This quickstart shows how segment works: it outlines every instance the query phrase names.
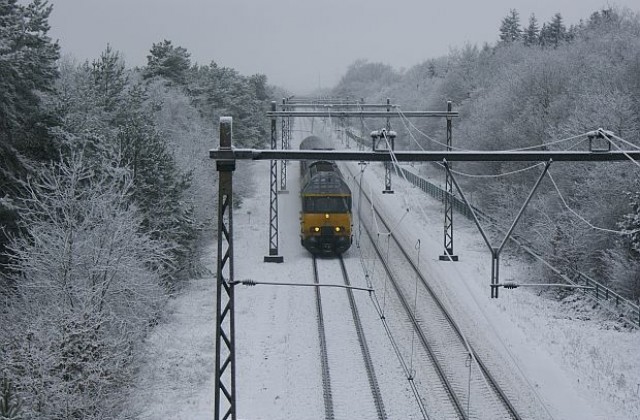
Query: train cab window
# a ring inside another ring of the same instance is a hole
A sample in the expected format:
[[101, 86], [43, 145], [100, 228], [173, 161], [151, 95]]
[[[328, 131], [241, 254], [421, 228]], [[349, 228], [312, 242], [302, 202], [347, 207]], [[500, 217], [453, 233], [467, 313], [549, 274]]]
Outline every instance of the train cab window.
[[303, 203], [303, 212], [308, 213], [343, 213], [351, 211], [351, 197], [319, 196], [315, 196], [313, 197], [305, 197]]
[[334, 163], [325, 161], [319, 161], [314, 164], [314, 169], [318, 172], [335, 172], [336, 168]]

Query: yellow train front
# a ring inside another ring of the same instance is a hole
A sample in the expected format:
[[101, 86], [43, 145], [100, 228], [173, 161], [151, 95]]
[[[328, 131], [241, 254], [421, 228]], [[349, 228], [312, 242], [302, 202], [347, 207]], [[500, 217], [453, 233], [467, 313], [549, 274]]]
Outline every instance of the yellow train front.
[[[302, 208], [301, 215], [301, 243], [311, 254], [329, 256], [342, 254], [351, 247], [352, 239], [352, 201], [351, 192], [335, 162], [323, 160], [315, 161], [301, 161], [301, 188], [300, 192]], [[300, 150], [331, 150], [322, 139], [315, 136], [310, 136], [303, 140], [300, 146]]]

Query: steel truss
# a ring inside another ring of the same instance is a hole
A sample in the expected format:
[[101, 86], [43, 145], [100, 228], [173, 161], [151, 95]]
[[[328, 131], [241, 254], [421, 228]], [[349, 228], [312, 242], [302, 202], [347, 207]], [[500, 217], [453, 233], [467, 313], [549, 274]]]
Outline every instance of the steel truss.
[[[290, 123], [291, 119], [289, 117], [281, 118], [281, 150], [288, 150], [290, 147], [291, 130]], [[282, 160], [281, 162], [280, 193], [288, 193], [287, 188], [287, 172], [288, 160]], [[284, 111], [287, 106], [287, 99], [283, 97], [282, 102], [282, 110]]]
[[319, 107], [323, 110], [309, 111], [277, 111], [274, 109], [266, 114], [270, 117], [342, 117], [346, 118], [355, 117], [382, 118], [419, 117], [458, 117], [458, 111], [447, 112], [445, 111], [403, 111], [401, 115], [399, 112], [376, 111], [349, 111], [328, 109], [331, 107]]
[[640, 150], [619, 150], [607, 152], [573, 151], [454, 151], [447, 152], [441, 151], [397, 151], [392, 154], [387, 150], [367, 151], [342, 151], [330, 150], [326, 151], [308, 150], [287, 150], [236, 149], [230, 150], [212, 149], [209, 153], [211, 159], [268, 160], [278, 159], [299, 160], [317, 160], [321, 159], [345, 161], [363, 161], [382, 162], [396, 160], [400, 162], [441, 162], [445, 160], [449, 162], [461, 161], [472, 162], [502, 161], [517, 162], [545, 162], [551, 160], [555, 162], [610, 162], [617, 161], [640, 160]]
[[[388, 194], [393, 194], [393, 191], [391, 187], [391, 170], [392, 166], [391, 162], [384, 162], [385, 172], [385, 188], [382, 192]], [[387, 113], [386, 118], [386, 132], [389, 133], [391, 132], [391, 124], [389, 115], [391, 110], [390, 98], [387, 98], [386, 103], [386, 109]], [[390, 149], [393, 151], [395, 148], [395, 136], [390, 138]]]
[[[220, 159], [215, 163], [219, 174], [218, 215], [217, 265], [216, 320], [216, 336], [215, 399], [215, 419], [236, 419], [235, 356], [234, 296], [233, 260], [232, 175], [235, 168], [235, 159]], [[232, 118], [223, 116], [220, 120], [220, 150], [231, 150], [232, 128]]]
[[[264, 262], [269, 262], [282, 263], [284, 259], [282, 256], [278, 255], [278, 202], [277, 179], [277, 161], [274, 157], [270, 163], [270, 216], [269, 239], [269, 254], [264, 257]], [[277, 153], [277, 118], [274, 116], [271, 117], [271, 150]], [[276, 107], [276, 102], [275, 101], [271, 102], [271, 111], [275, 113]]]
[[[454, 255], [453, 246], [453, 189], [450, 171], [446, 171], [445, 176], [445, 198], [444, 202], [445, 208], [444, 231], [444, 251], [443, 255], [439, 256], [439, 260], [444, 261], [458, 261], [458, 256]], [[452, 149], [452, 122], [451, 117], [447, 117], [446, 139], [447, 149], [449, 153]], [[451, 113], [452, 105], [451, 101], [447, 101], [447, 111]]]

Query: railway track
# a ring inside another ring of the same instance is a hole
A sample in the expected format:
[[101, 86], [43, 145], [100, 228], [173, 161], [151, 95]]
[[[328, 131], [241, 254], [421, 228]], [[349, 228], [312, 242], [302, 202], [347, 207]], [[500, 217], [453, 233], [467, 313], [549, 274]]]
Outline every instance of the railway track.
[[[423, 388], [435, 391], [442, 390], [436, 395], [421, 394], [422, 401], [430, 418], [491, 419], [518, 419], [522, 418], [478, 354], [466, 339], [405, 248], [400, 239], [395, 237], [381, 215], [375, 210], [359, 217], [372, 248], [380, 261], [385, 273], [384, 280], [374, 285], [379, 294], [383, 289], [385, 305], [394, 305], [405, 317], [405, 323], [409, 323], [414, 330], [411, 340], [415, 337], [420, 346], [420, 352], [409, 351], [405, 348], [404, 354], [416, 359], [414, 380]], [[370, 226], [384, 227], [388, 233], [386, 248], [379, 243], [380, 236], [373, 233]], [[360, 200], [371, 202], [369, 196], [360, 188]], [[420, 302], [419, 306], [412, 307], [411, 302]], [[388, 294], [388, 288], [394, 292]], [[390, 266], [389, 261], [395, 262]]]
[[[376, 418], [381, 420], [387, 418], [382, 397], [356, 303], [352, 290], [348, 288], [328, 290], [317, 286], [315, 289], [318, 332], [320, 344], [320, 353], [325, 414], [326, 419], [343, 418]], [[350, 286], [348, 273], [342, 258], [325, 260], [312, 257], [315, 284], [332, 283], [326, 280], [341, 278], [346, 286]], [[339, 308], [345, 308], [348, 303], [351, 311], [351, 320], [344, 317], [344, 310], [335, 310]], [[369, 387], [361, 386], [365, 380]]]

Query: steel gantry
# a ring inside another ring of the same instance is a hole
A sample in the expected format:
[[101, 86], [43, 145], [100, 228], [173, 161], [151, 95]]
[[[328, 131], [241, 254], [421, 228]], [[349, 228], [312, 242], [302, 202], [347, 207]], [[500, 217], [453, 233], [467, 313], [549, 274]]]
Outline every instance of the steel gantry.
[[[269, 232], [269, 254], [264, 257], [264, 262], [282, 263], [285, 259], [278, 252], [278, 202], [277, 179], [277, 160], [272, 159], [270, 163], [270, 208], [269, 219], [270, 223]], [[277, 119], [275, 116], [271, 116], [271, 151], [277, 151]], [[272, 113], [276, 111], [276, 103], [274, 100], [271, 104], [271, 109]]]
[[[454, 161], [479, 161], [546, 162], [545, 167], [499, 247], [494, 247], [486, 240], [492, 254], [491, 298], [498, 298], [499, 278], [499, 254], [546, 173], [551, 162], [594, 162], [640, 160], [640, 150], [630, 150], [606, 151], [600, 150], [556, 152], [549, 151], [461, 152], [448, 151], [442, 152], [425, 151], [419, 152], [395, 152], [384, 150], [365, 152], [359, 151], [275, 150], [275, 122], [272, 121], [272, 150], [232, 149], [232, 121], [230, 117], [221, 117], [220, 122], [220, 141], [218, 149], [212, 149], [209, 153], [210, 158], [216, 160], [216, 167], [219, 174], [218, 209], [218, 225], [216, 322], [215, 391], [215, 420], [236, 419], [234, 298], [234, 279], [232, 178], [236, 165], [236, 160], [271, 160], [273, 173], [274, 162], [278, 160], [288, 160], [319, 159], [340, 161], [413, 162], [442, 162], [465, 203], [469, 204], [450, 170], [450, 163]], [[486, 236], [474, 212], [474, 218], [485, 240]], [[275, 101], [271, 107], [274, 113]], [[276, 190], [272, 189], [272, 199]]]
[[[281, 118], [281, 150], [287, 150], [290, 148], [291, 132], [291, 126], [290, 128], [291, 121], [291, 117]], [[288, 193], [287, 188], [287, 172], [288, 160], [282, 160], [281, 163], [280, 193]], [[282, 98], [282, 109], [283, 111], [287, 109], [287, 98]]]
[[[458, 261], [458, 256], [454, 255], [453, 246], [453, 188], [450, 170], [447, 170], [445, 174], [445, 191], [444, 204], [445, 208], [444, 231], [444, 251], [443, 255], [439, 256], [439, 260], [444, 261]], [[452, 122], [451, 117], [447, 117], [446, 138], [446, 148], [449, 153], [452, 149]], [[452, 104], [449, 100], [447, 103], [447, 111], [450, 112], [452, 108]], [[449, 164], [449, 169], [451, 169], [451, 164]]]
[[[339, 100], [328, 98], [316, 100], [289, 97], [282, 100], [281, 111], [277, 111], [276, 101], [271, 102], [271, 111], [267, 112], [267, 116], [271, 118], [271, 151], [277, 151], [277, 118], [281, 118], [281, 147], [283, 151], [290, 147], [291, 129], [290, 125], [293, 118], [298, 117], [319, 117], [328, 118], [337, 117], [342, 120], [352, 117], [359, 117], [363, 123], [364, 118], [386, 118], [386, 133], [391, 132], [390, 118], [407, 117], [438, 117], [445, 118], [449, 121], [454, 117], [458, 116], [458, 112], [453, 112], [450, 108], [446, 111], [405, 111], [401, 114], [391, 110], [397, 110], [398, 106], [390, 103], [390, 98], [383, 104], [365, 104], [361, 101], [351, 100]], [[272, 159], [270, 178], [270, 212], [269, 245], [268, 255], [264, 257], [264, 261], [280, 263], [284, 261], [284, 257], [279, 255], [278, 212], [278, 178], [277, 161]], [[391, 186], [391, 163], [387, 162], [385, 166], [385, 193], [392, 193]], [[286, 174], [287, 158], [281, 161], [281, 192], [286, 191]], [[389, 138], [384, 134], [385, 141], [390, 142], [391, 150], [394, 149], [395, 136]], [[314, 111], [292, 111], [300, 108], [312, 108]], [[348, 109], [358, 109], [352, 112]]]
[[[395, 151], [395, 134], [391, 129], [391, 117], [446, 117], [446, 131], [447, 151], [452, 151], [452, 118], [458, 116], [457, 112], [452, 112], [452, 102], [447, 101], [447, 112], [431, 111], [411, 111], [400, 113], [390, 111], [399, 109], [398, 105], [392, 104], [388, 97], [385, 104], [364, 104], [364, 100], [351, 102], [347, 101], [336, 103], [326, 100], [322, 102], [300, 100], [296, 102], [288, 103], [283, 102], [282, 112], [278, 116], [284, 119], [297, 116], [302, 117], [328, 116], [339, 117], [341, 121], [348, 117], [359, 117], [364, 131], [364, 117], [382, 117], [386, 118], [385, 130], [379, 130], [371, 133], [373, 140], [373, 150], [377, 149], [377, 140], [385, 140], [386, 148]], [[454, 192], [449, 172], [445, 172], [445, 194], [444, 201], [445, 209], [443, 234], [444, 238], [444, 253], [438, 258], [442, 261], [458, 261], [458, 256], [454, 254], [453, 239], [453, 200]], [[383, 193], [388, 194], [393, 194], [391, 172], [393, 166], [391, 162], [384, 162], [385, 174], [385, 185]], [[296, 111], [302, 108], [312, 108], [314, 111]], [[382, 111], [368, 111], [371, 109], [379, 109]], [[358, 111], [348, 111], [353, 107]], [[386, 135], [393, 132], [392, 136]]]
[[[236, 419], [235, 364], [234, 290], [233, 251], [232, 174], [235, 169], [236, 159], [217, 159], [216, 168], [219, 173], [218, 198], [218, 226], [217, 259], [216, 324], [215, 355], [215, 419]], [[222, 117], [220, 121], [220, 144], [218, 151], [230, 151], [232, 142], [232, 117]]]
[[[388, 131], [385, 127], [385, 129], [373, 131], [370, 135], [372, 139], [372, 150], [375, 151], [381, 150], [394, 151], [395, 147], [394, 147], [396, 135], [395, 131]], [[384, 161], [385, 175], [385, 187], [382, 193], [385, 194], [393, 194], [393, 190], [391, 188], [391, 172], [392, 162], [388, 162]], [[384, 149], [379, 148], [379, 141], [383, 139]], [[389, 123], [386, 127], [390, 127]]]
[[[391, 132], [391, 121], [389, 115], [391, 111], [391, 106], [389, 97], [386, 100], [386, 110], [387, 112], [385, 129], [386, 127], [386, 133], [379, 133], [385, 137], [385, 142], [388, 148], [393, 151], [395, 148], [395, 135], [387, 137], [386, 134]], [[385, 188], [382, 192], [388, 194], [393, 194], [393, 190], [391, 188], [391, 174], [392, 162], [385, 162], [384, 166], [385, 168]]]

